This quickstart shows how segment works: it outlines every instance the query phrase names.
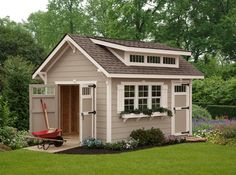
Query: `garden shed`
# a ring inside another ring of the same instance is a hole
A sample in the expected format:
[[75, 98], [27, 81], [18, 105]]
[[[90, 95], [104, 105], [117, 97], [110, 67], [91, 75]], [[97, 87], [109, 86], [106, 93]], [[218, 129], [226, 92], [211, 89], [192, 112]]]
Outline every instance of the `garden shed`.
[[[181, 56], [191, 56], [191, 52], [182, 49], [170, 47], [159, 43], [112, 39], [100, 37], [92, 37], [68, 34], [67, 33], [32, 75], [33, 79], [40, 78], [45, 83], [30, 85], [30, 132], [46, 129], [40, 104], [41, 99], [46, 103], [50, 127], [61, 128], [64, 135], [77, 135], [81, 143], [83, 139], [90, 137], [98, 138], [106, 142], [113, 142], [127, 138], [133, 130], [141, 128], [160, 128], [167, 135], [180, 135], [192, 133], [192, 80], [204, 78], [203, 74], [197, 70]], [[168, 116], [170, 110], [172, 113], [172, 117]]]

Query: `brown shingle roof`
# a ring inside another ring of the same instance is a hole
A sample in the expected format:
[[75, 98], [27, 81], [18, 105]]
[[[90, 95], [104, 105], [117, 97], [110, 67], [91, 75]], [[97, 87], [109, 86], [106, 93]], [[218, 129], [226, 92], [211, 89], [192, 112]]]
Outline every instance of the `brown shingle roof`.
[[[122, 43], [133, 47], [133, 46], [137, 47], [142, 44], [142, 47], [149, 48], [150, 44], [145, 42], [127, 41], [127, 42], [120, 40], [107, 39], [98, 37], [89, 37], [85, 36], [73, 35], [68, 35], [81, 47], [101, 66], [109, 73], [112, 74], [140, 74], [161, 75], [182, 75], [199, 76], [203, 76], [203, 74], [192, 66], [190, 63], [180, 57], [179, 68], [154, 67], [140, 66], [127, 66], [122, 62], [115, 56], [105, 47], [94, 43], [90, 40], [90, 38], [94, 38], [102, 40], [113, 41], [113, 43]], [[152, 46], [156, 44], [152, 43], [151, 43]], [[158, 46], [159, 44], [155, 45]], [[167, 47], [169, 46], [164, 46]]]
[[137, 41], [131, 40], [127, 40], [113, 39], [101, 37], [93, 37], [95, 36], [89, 38], [97, 39], [99, 40], [108, 42], [121, 45], [129, 47], [145, 48], [152, 49], [157, 49], [166, 50], [183, 51], [187, 51], [185, 50], [180, 48], [176, 48], [172, 47], [159, 43], [155, 42], [156, 43], [152, 42]]

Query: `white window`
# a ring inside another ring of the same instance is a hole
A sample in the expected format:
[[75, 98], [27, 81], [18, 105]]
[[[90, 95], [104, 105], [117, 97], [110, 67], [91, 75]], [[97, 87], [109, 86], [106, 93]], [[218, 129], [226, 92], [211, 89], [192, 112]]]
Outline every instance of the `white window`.
[[147, 63], [160, 63], [161, 58], [158, 56], [147, 56]]
[[144, 55], [130, 55], [130, 62], [143, 63], [144, 63]]
[[152, 85], [152, 94], [151, 99], [152, 97], [151, 106], [152, 104], [152, 109], [154, 109], [158, 107], [160, 107], [161, 99], [161, 86], [159, 85]]
[[148, 85], [139, 85], [138, 88], [138, 109], [147, 109], [148, 107]]
[[124, 109], [125, 111], [134, 110], [135, 93], [135, 86], [131, 85], [127, 85], [126, 87], [125, 85], [124, 92]]
[[158, 107], [167, 107], [167, 97], [168, 89], [167, 91], [168, 86], [163, 84], [164, 83], [158, 83], [146, 82], [142, 83], [133, 82], [135, 83], [129, 82], [125, 82], [120, 85], [118, 85], [118, 99], [117, 97], [118, 112], [124, 111], [128, 111], [136, 109], [142, 109], [140, 110], [147, 109], [154, 109]]
[[130, 53], [132, 54], [126, 53], [125, 56], [125, 64], [135, 66], [143, 66], [160, 67], [179, 67], [179, 57], [177, 56], [157, 55], [159, 54], [140, 54]]
[[179, 93], [178, 92], [180, 93], [181, 92], [186, 92], [186, 85], [175, 85], [175, 92]]
[[33, 87], [33, 95], [55, 95], [55, 87]]
[[175, 64], [175, 58], [171, 57], [163, 57], [163, 64]]
[[91, 94], [92, 96], [91, 92], [91, 88], [89, 87], [82, 87], [82, 98], [91, 98], [92, 97]]

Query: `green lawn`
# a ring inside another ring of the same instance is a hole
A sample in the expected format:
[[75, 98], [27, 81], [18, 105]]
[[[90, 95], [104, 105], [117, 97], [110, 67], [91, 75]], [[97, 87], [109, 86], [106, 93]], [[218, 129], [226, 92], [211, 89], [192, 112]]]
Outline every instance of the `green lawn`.
[[57, 175], [80, 174], [78, 175], [87, 174], [91, 175], [94, 174], [104, 174], [111, 175], [115, 174], [122, 175], [128, 175], [143, 174], [147, 175], [168, 174], [191, 174], [189, 175], [197, 174], [202, 175], [211, 174], [232, 174], [236, 174], [236, 148], [234, 147], [216, 145], [205, 143], [197, 143], [193, 144], [182, 144], [164, 147], [160, 147], [138, 151], [119, 154], [99, 155], [61, 155], [44, 153], [21, 150], [0, 153], [0, 175], [9, 175], [7, 174], [22, 175], [32, 174], [39, 175], [44, 175], [48, 174], [52, 175], [57, 174]]

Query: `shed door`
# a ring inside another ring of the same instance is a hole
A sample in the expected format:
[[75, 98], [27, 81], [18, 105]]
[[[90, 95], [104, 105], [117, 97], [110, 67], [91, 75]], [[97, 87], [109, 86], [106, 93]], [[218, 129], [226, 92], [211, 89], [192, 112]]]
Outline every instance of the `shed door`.
[[95, 137], [96, 139], [96, 106], [95, 101], [96, 89], [96, 85], [94, 84], [81, 84], [80, 87], [80, 107], [81, 111], [80, 116], [80, 139], [81, 143], [84, 139], [88, 138], [92, 138]]
[[58, 114], [57, 107], [58, 102], [57, 97], [57, 87], [58, 86], [54, 85], [33, 84], [29, 86], [30, 108], [30, 132], [39, 131], [47, 129], [46, 126], [44, 115], [41, 103], [41, 99], [46, 104], [47, 114], [48, 114], [49, 126], [51, 128], [58, 128], [59, 126]]
[[174, 94], [173, 98], [174, 102], [174, 111], [175, 129], [175, 134], [184, 134], [189, 133], [189, 85], [187, 84], [176, 84], [176, 83], [173, 85], [174, 89]]

